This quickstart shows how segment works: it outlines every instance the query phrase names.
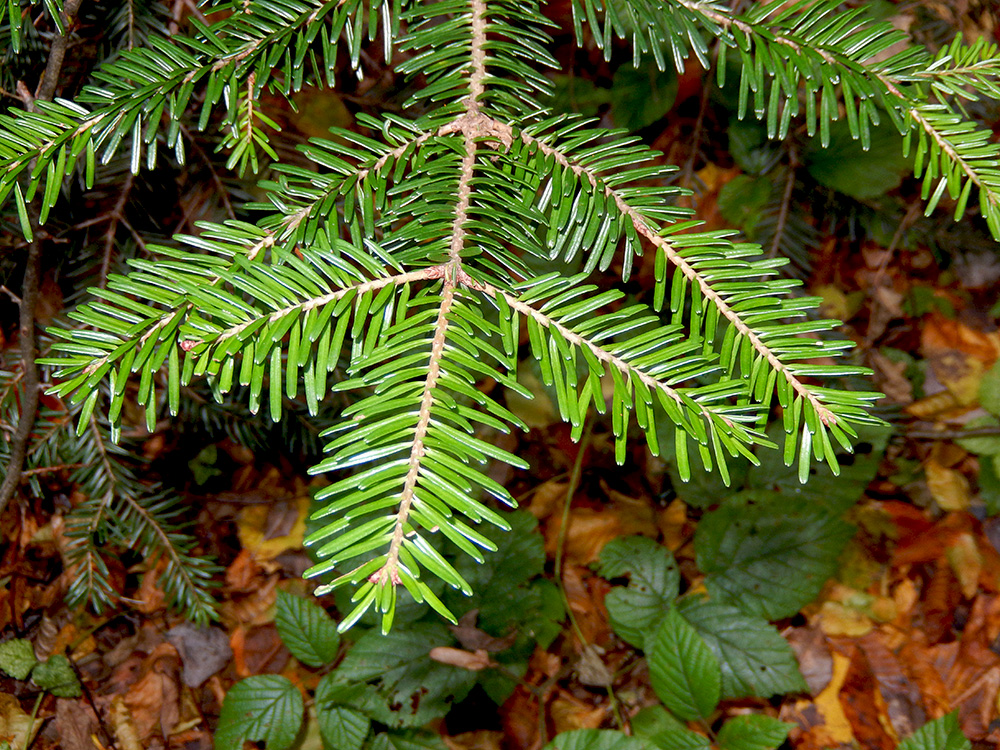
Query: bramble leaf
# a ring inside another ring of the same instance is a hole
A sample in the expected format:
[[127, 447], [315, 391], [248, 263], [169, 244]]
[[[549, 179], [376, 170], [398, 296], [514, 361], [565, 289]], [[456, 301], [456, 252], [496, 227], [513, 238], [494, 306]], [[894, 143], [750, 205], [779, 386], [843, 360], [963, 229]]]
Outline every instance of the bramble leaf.
[[792, 507], [788, 499], [779, 494], [756, 491], [748, 491], [729, 498], [717, 509], [703, 517], [696, 531], [695, 544], [698, 566], [706, 575], [705, 584], [712, 598], [735, 605], [747, 613], [772, 620], [793, 615], [803, 606], [815, 598], [828, 578], [835, 573], [838, 555], [853, 534], [852, 526], [824, 509], [806, 506]]
[[716, 707], [721, 693], [721, 674], [718, 660], [695, 629], [674, 609], [670, 609], [664, 617], [652, 640], [648, 661], [653, 689], [669, 710], [680, 719], [691, 720], [708, 717]]
[[277, 610], [275, 616], [275, 623], [282, 641], [296, 659], [311, 667], [321, 667], [333, 661], [337, 655], [340, 639], [336, 624], [326, 611], [321, 608], [315, 601], [296, 596], [280, 590], [277, 596]]
[[301, 693], [287, 678], [279, 675], [256, 675], [244, 679], [234, 685], [226, 694], [219, 717], [219, 724], [214, 737], [215, 750], [242, 750], [245, 741], [263, 741], [267, 750], [285, 750], [291, 746], [302, 725], [304, 705]]
[[611, 540], [600, 552], [598, 572], [607, 579], [629, 576], [628, 587], [615, 587], [605, 598], [611, 625], [621, 638], [642, 649], [647, 637], [673, 602], [679, 592], [680, 572], [669, 549], [646, 537], [634, 536]]

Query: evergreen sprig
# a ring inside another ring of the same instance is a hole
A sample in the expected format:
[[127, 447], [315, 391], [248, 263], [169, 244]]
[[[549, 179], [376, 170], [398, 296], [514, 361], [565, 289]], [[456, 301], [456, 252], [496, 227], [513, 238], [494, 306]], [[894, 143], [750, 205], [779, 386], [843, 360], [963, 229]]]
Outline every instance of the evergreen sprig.
[[[195, 550], [196, 544], [181, 516], [187, 509], [182, 496], [138, 479], [132, 452], [110, 440], [108, 425], [100, 423], [97, 414], [82, 419], [79, 405], [67, 407], [54, 398], [40, 409], [26, 463], [26, 478], [37, 494], [41, 494], [43, 477], [58, 472], [79, 489], [82, 500], [66, 513], [63, 555], [73, 577], [65, 598], [72, 607], [88, 601], [98, 612], [114, 607], [121, 597], [107, 563], [109, 549], [132, 550], [142, 557], [147, 569], [154, 572], [169, 604], [203, 625], [215, 617], [212, 576], [220, 569]], [[19, 423], [20, 372], [16, 362], [5, 363], [0, 372], [0, 423], [14, 425]], [[8, 465], [9, 441], [0, 439], [0, 465]], [[71, 429], [76, 420], [79, 430]]]
[[[477, 561], [495, 545], [475, 526], [508, 524], [482, 495], [513, 505], [509, 492], [482, 472], [489, 460], [525, 467], [524, 461], [490, 444], [483, 431], [525, 426], [483, 383], [530, 395], [516, 380], [522, 340], [554, 391], [560, 414], [580, 436], [589, 409], [610, 410], [618, 460], [623, 460], [630, 422], [637, 424], [656, 453], [662, 426], [673, 425], [675, 460], [686, 477], [694, 460], [727, 476], [728, 461], [770, 444], [762, 432], [774, 400], [780, 405], [785, 430], [784, 457], [805, 478], [814, 459], [837, 468], [834, 445], [849, 449], [855, 426], [877, 422], [865, 408], [878, 395], [816, 386], [815, 380], [865, 373], [862, 367], [827, 364], [850, 344], [825, 337], [837, 323], [807, 317], [817, 299], [788, 296], [799, 282], [775, 277], [784, 260], [760, 257], [759, 246], [731, 242], [726, 232], [694, 232], [689, 213], [670, 204], [682, 191], [662, 184], [672, 171], [636, 139], [576, 117], [546, 115], [536, 100], [551, 88], [538, 69], [549, 64], [545, 19], [534, 4], [503, 1], [453, 0], [401, 13], [410, 26], [399, 45], [412, 55], [402, 67], [425, 84], [411, 102], [425, 110], [418, 118], [366, 118], [363, 123], [382, 140], [340, 130], [301, 149], [316, 169], [279, 165], [267, 188], [267, 216], [256, 223], [201, 224], [201, 235], [180, 238], [187, 248], [155, 247], [156, 259], [134, 261], [131, 274], [111, 276], [97, 298], [69, 314], [80, 327], [56, 332], [57, 394], [82, 403], [80, 430], [86, 433], [106, 383], [108, 418], [116, 435], [126, 397], [134, 397], [152, 427], [162, 401], [176, 414], [184, 386], [204, 377], [219, 401], [239, 386], [247, 389], [251, 412], [264, 407], [275, 422], [301, 390], [312, 414], [332, 389], [361, 394], [324, 435], [328, 457], [313, 470], [345, 472], [320, 494], [322, 526], [308, 540], [325, 559], [310, 574], [339, 573], [327, 589], [352, 584], [356, 605], [340, 625], [346, 629], [371, 608], [381, 613], [384, 631], [392, 625], [398, 586], [450, 618], [430, 578], [468, 593], [470, 585], [439, 550], [442, 537]], [[625, 280], [646, 247], [656, 254], [652, 306], [625, 302], [623, 293], [584, 283], [592, 271], [620, 262]], [[533, 274], [530, 262], [579, 259], [584, 269], [580, 275]], [[247, 141], [230, 141], [234, 163], [249, 161]], [[248, 73], [250, 99], [259, 89], [259, 69]], [[254, 141], [252, 112], [243, 110], [242, 120]]]

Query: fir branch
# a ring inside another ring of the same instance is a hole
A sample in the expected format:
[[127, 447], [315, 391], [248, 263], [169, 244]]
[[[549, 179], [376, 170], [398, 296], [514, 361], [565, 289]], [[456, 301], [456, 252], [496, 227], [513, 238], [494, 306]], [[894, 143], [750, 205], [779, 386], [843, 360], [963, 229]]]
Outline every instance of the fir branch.
[[542, 153], [552, 158], [561, 166], [586, 180], [596, 189], [603, 189], [604, 194], [613, 201], [618, 211], [629, 220], [637, 233], [664, 254], [667, 259], [718, 309], [720, 313], [752, 346], [756, 353], [765, 359], [774, 371], [781, 374], [795, 393], [808, 401], [824, 425], [837, 424], [837, 417], [804, 382], [793, 374], [788, 367], [761, 339], [714, 289], [711, 285], [677, 250], [672, 242], [660, 234], [647, 221], [620, 193], [609, 187], [604, 186], [600, 176], [554, 147], [522, 131], [516, 135], [527, 144], [536, 146]]

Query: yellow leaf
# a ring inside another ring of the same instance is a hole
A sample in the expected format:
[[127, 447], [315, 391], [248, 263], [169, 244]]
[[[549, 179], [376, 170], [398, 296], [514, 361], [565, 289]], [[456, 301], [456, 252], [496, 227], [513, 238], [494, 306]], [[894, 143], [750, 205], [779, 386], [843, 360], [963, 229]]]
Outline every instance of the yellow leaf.
[[286, 503], [277, 502], [270, 504], [253, 505], [242, 508], [237, 521], [238, 534], [242, 547], [253, 554], [258, 561], [272, 560], [284, 552], [302, 547], [308, 513], [310, 508], [310, 497], [304, 496]]
[[934, 459], [929, 459], [925, 465], [927, 484], [932, 496], [942, 510], [949, 511], [963, 511], [969, 508], [971, 500], [970, 488], [968, 482], [960, 472], [945, 466]]
[[33, 723], [31, 718], [21, 707], [20, 703], [16, 697], [5, 693], [0, 693], [0, 738], [8, 741], [14, 750], [18, 750], [27, 747], [31, 738], [37, 733], [39, 726], [38, 722]]
[[824, 725], [829, 737], [834, 743], [841, 744], [853, 743], [854, 737], [849, 721], [840, 702], [839, 694], [847, 675], [851, 660], [846, 656], [833, 651], [833, 676], [829, 684], [815, 699], [815, 704], [824, 718]]
[[964, 596], [969, 600], [977, 594], [980, 574], [983, 566], [983, 559], [972, 534], [966, 532], [959, 535], [955, 542], [946, 552], [947, 559], [960, 584]]

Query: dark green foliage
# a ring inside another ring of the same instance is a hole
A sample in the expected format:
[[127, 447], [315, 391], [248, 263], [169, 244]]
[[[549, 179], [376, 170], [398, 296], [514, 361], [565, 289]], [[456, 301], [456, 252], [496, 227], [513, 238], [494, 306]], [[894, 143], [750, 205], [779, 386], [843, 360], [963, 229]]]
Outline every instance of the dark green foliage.
[[952, 712], [938, 719], [928, 723], [917, 731], [910, 737], [900, 743], [899, 750], [970, 750], [972, 746], [968, 739], [964, 737], [959, 726], [958, 713]]
[[791, 507], [793, 501], [775, 493], [747, 492], [727, 499], [716, 511], [704, 517], [698, 526], [695, 541], [699, 566], [706, 575], [705, 585], [712, 596], [769, 620], [791, 616], [817, 596], [826, 580], [835, 572], [838, 554], [854, 532], [854, 528], [822, 507], [810, 506]]
[[220, 750], [240, 750], [246, 740], [264, 741], [266, 750], [285, 750], [292, 745], [301, 725], [304, 707], [301, 693], [287, 678], [276, 675], [256, 675], [241, 681], [228, 691], [219, 718], [219, 728], [214, 735], [215, 749]]
[[279, 590], [277, 601], [277, 610], [275, 616], [275, 624], [282, 640], [293, 656], [308, 666], [319, 667], [331, 662], [337, 655], [340, 639], [336, 626], [328, 614], [315, 602]]
[[721, 696], [721, 674], [718, 660], [692, 626], [674, 609], [670, 609], [661, 619], [650, 644], [649, 665], [653, 689], [673, 715], [683, 720], [690, 721], [709, 717]]

